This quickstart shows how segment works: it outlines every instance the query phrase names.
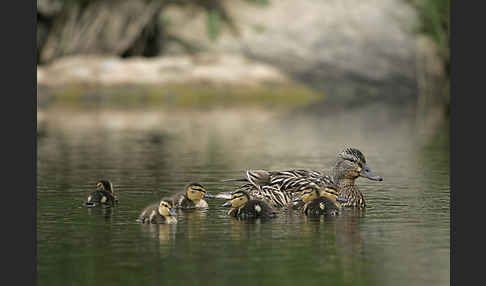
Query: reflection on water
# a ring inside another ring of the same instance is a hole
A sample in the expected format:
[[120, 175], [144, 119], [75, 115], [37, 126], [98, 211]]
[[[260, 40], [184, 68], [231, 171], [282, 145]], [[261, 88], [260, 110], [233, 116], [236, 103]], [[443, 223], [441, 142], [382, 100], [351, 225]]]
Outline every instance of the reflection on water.
[[[249, 110], [168, 111], [164, 110], [111, 110], [107, 109], [77, 110], [56, 109], [42, 110], [39, 116], [37, 174], [37, 237], [38, 277], [40, 285], [105, 285], [208, 284], [219, 285], [268, 284], [289, 285], [302, 284], [373, 285], [449, 285], [449, 218], [449, 136], [447, 124], [428, 133], [417, 133], [413, 115], [379, 107], [370, 108], [324, 116], [307, 115], [303, 112], [288, 112]], [[188, 181], [199, 181], [213, 194], [231, 190], [234, 184], [221, 184], [220, 179], [236, 177], [245, 168], [280, 169], [300, 168], [321, 170], [331, 168], [336, 154], [346, 146], [356, 147], [363, 151], [371, 168], [386, 179], [381, 183], [358, 179], [357, 183], [365, 195], [368, 207], [364, 210], [347, 210], [336, 217], [307, 218], [295, 211], [281, 212], [277, 218], [269, 220], [240, 220], [226, 216], [227, 209], [221, 206], [224, 200], [208, 200], [209, 210], [178, 211], [178, 225], [140, 225], [135, 220], [143, 208], [165, 196], [181, 191]], [[98, 179], [109, 178], [121, 203], [113, 208], [80, 208]]]
[[177, 224], [141, 224], [140, 228], [143, 233], [147, 233], [149, 237], [159, 240], [160, 244], [170, 245], [175, 239], [175, 237], [177, 229]]

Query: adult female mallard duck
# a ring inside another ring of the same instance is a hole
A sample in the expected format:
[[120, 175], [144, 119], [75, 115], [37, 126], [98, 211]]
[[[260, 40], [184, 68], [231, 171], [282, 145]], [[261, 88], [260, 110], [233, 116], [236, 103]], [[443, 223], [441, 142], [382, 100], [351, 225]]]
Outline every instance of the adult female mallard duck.
[[114, 194], [113, 186], [111, 182], [107, 180], [99, 180], [96, 185], [96, 190], [91, 193], [88, 197], [86, 202], [84, 204], [85, 207], [94, 207], [99, 205], [111, 207], [118, 203], [118, 200]]
[[230, 200], [223, 204], [224, 207], [231, 207], [231, 209], [226, 213], [230, 216], [244, 218], [273, 218], [277, 216], [274, 210], [264, 202], [259, 200], [251, 200], [249, 194], [244, 191], [240, 190], [233, 193]]
[[329, 175], [319, 171], [309, 170], [268, 171], [264, 170], [247, 170], [245, 178], [224, 180], [225, 181], [243, 181], [247, 183], [239, 188], [246, 188], [252, 197], [264, 199], [271, 201], [275, 206], [282, 207], [288, 206], [292, 201], [297, 191], [309, 183], [313, 183], [320, 187], [333, 186], [337, 186], [338, 194], [338, 199], [343, 207], [352, 207], [365, 208], [365, 203], [363, 195], [355, 185], [355, 180], [359, 177], [363, 177], [377, 181], [383, 181], [381, 177], [373, 173], [367, 165], [364, 155], [358, 149], [352, 148], [346, 148], [338, 154], [336, 162]]
[[303, 188], [299, 197], [294, 200], [303, 202], [303, 205], [301, 208], [302, 213], [308, 216], [317, 216], [321, 215], [330, 216], [334, 216], [338, 214], [341, 206], [337, 199], [337, 194], [326, 191], [322, 191], [316, 184], [311, 183], [305, 188]]
[[158, 203], [150, 205], [143, 210], [139, 216], [137, 220], [138, 222], [151, 224], [168, 224], [177, 223], [176, 214], [171, 199], [163, 199]]
[[172, 199], [176, 208], [186, 209], [203, 208], [208, 208], [208, 203], [202, 198], [212, 198], [212, 197], [201, 184], [197, 183], [191, 183], [187, 185], [182, 193], [175, 194]]

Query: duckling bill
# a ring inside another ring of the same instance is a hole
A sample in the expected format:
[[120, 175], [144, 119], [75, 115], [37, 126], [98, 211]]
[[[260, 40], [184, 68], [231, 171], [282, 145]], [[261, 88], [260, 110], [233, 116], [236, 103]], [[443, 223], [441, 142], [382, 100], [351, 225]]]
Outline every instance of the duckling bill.
[[224, 207], [231, 207], [231, 209], [226, 213], [230, 216], [244, 218], [272, 218], [276, 217], [276, 213], [268, 204], [262, 201], [258, 200], [252, 200], [249, 195], [245, 192], [241, 191], [237, 191], [232, 194], [232, 199], [223, 204]]
[[177, 223], [176, 214], [171, 199], [162, 199], [158, 204], [154, 204], [150, 205], [143, 210], [137, 219], [138, 222], [150, 224], [170, 224]]
[[198, 183], [191, 183], [185, 186], [184, 192], [176, 194], [172, 198], [173, 203], [176, 208], [186, 209], [203, 208], [208, 208], [208, 203], [203, 198], [212, 198], [212, 196], [206, 191], [205, 187]]
[[114, 194], [113, 187], [112, 183], [107, 180], [99, 180], [96, 185], [96, 190], [91, 193], [88, 197], [86, 202], [84, 204], [85, 207], [94, 207], [99, 205], [111, 207], [118, 203], [118, 200]]

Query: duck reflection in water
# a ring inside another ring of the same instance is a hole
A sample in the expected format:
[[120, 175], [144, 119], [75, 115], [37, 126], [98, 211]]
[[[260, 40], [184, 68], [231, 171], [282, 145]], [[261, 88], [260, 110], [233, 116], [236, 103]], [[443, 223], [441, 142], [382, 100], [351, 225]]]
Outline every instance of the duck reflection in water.
[[262, 231], [262, 227], [264, 227], [265, 221], [260, 218], [242, 219], [237, 217], [230, 220], [231, 222], [231, 239], [239, 244], [240, 242], [244, 245], [248, 245], [244, 241], [250, 240], [259, 241], [261, 240]]
[[317, 233], [326, 241], [335, 245], [336, 250], [341, 254], [351, 256], [361, 255], [364, 250], [364, 240], [362, 232], [360, 228], [361, 217], [363, 217], [365, 210], [363, 209], [349, 209], [341, 212], [339, 216], [302, 216], [303, 223], [300, 230], [301, 235], [307, 237], [314, 237]]
[[205, 233], [207, 226], [206, 227], [207, 219], [207, 209], [188, 209], [184, 210], [178, 210], [178, 216], [185, 221], [184, 225], [187, 235], [189, 239], [201, 240], [205, 240]]
[[364, 250], [364, 240], [362, 232], [360, 226], [362, 219], [365, 215], [365, 209], [347, 209], [342, 212], [342, 216], [336, 217], [336, 250], [342, 253], [340, 254], [352, 256], [362, 255]]
[[160, 243], [165, 244], [166, 244], [170, 241], [175, 240], [176, 236], [177, 224], [144, 224], [146, 225], [141, 225], [141, 228], [142, 232], [149, 234], [151, 238], [152, 237], [158, 239]]
[[89, 208], [87, 209], [88, 215], [97, 215], [97, 216], [101, 215], [108, 221], [112, 221], [112, 217], [114, 210], [114, 208], [108, 207], [109, 208], [102, 207], [100, 208]]

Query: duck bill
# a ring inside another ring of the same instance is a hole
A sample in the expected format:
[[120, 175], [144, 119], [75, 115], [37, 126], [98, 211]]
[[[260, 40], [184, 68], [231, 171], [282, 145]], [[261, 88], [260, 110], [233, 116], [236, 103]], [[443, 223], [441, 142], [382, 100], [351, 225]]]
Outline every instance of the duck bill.
[[214, 198], [214, 196], [208, 193], [205, 193], [204, 196], [204, 198]]
[[383, 179], [382, 177], [378, 175], [373, 172], [365, 165], [362, 169], [360, 173], [360, 176], [371, 180], [378, 181], [383, 181]]
[[225, 207], [229, 207], [233, 204], [231, 204], [231, 200], [226, 202], [221, 206]]
[[169, 212], [170, 216], [176, 216], [176, 213], [174, 209], [170, 209]]

